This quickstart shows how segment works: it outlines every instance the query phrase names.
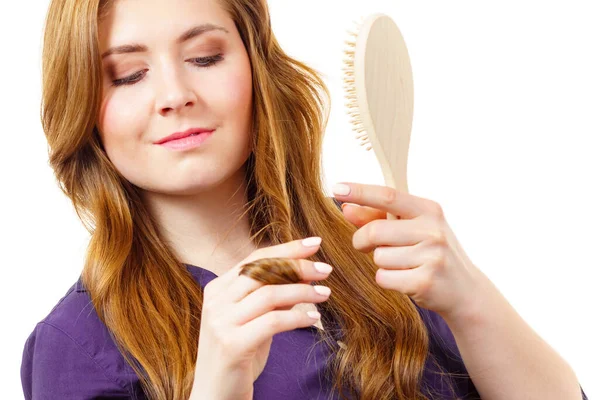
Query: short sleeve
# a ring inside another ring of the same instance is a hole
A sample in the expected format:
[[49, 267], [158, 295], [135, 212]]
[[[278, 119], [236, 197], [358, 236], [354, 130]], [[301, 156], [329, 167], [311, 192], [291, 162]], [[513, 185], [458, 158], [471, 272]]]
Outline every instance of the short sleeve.
[[25, 400], [65, 399], [95, 399], [102, 398], [125, 399], [130, 398], [127, 391], [114, 380], [107, 376], [101, 367], [86, 353], [84, 349], [67, 334], [60, 329], [46, 322], [40, 322], [28, 338], [24, 347], [21, 368], [21, 379]]
[[436, 360], [446, 373], [450, 374], [452, 387], [457, 390], [460, 398], [466, 400], [479, 400], [481, 398], [467, 370], [453, 335], [449, 327], [440, 315], [430, 310], [420, 307], [415, 303], [416, 306], [429, 331], [430, 345], [430, 352], [432, 357]]

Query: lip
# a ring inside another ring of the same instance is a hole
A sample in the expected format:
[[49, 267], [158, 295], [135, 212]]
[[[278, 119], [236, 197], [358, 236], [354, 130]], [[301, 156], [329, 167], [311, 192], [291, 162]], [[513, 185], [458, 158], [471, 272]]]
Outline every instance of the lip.
[[211, 133], [216, 129], [200, 128], [190, 128], [185, 131], [181, 132], [176, 132], [159, 140], [153, 143], [159, 145], [174, 140], [184, 138], [191, 135], [195, 133], [199, 134], [206, 133]]

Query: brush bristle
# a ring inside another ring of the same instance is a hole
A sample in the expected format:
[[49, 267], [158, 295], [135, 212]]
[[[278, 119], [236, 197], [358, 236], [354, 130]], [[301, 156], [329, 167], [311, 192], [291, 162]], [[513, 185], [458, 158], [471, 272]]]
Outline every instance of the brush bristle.
[[345, 103], [352, 127], [352, 130], [358, 134], [354, 137], [359, 140], [361, 146], [367, 145], [366, 151], [373, 149], [369, 144], [369, 140], [368, 135], [362, 123], [357, 100], [356, 91], [354, 69], [356, 42], [360, 29], [364, 21], [364, 17], [360, 21], [354, 21], [355, 27], [347, 32], [349, 39], [344, 41], [345, 47], [343, 51], [343, 78], [345, 95], [344, 97], [349, 101]]

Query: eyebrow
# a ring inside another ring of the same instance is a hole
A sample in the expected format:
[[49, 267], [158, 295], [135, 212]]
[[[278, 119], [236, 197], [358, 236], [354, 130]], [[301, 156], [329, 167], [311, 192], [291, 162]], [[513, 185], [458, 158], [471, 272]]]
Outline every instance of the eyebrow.
[[[180, 44], [204, 33], [211, 31], [219, 30], [229, 34], [229, 31], [224, 27], [208, 23], [196, 26], [195, 26], [187, 30], [182, 34], [179, 37], [176, 42]], [[140, 52], [144, 52], [148, 50], [147, 46], [133, 43], [135, 44], [130, 44], [118, 46], [110, 48], [101, 55], [102, 59], [113, 54], [120, 54]]]

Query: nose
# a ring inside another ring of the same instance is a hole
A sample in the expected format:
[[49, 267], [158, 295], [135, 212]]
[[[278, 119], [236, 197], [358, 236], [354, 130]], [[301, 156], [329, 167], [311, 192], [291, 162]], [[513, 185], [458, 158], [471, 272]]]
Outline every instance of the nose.
[[166, 77], [165, 76], [160, 93], [161, 92], [157, 99], [157, 112], [163, 116], [167, 116], [170, 113], [177, 113], [188, 107], [193, 107], [197, 100], [195, 93], [187, 83], [184, 78], [175, 73], [173, 73]]

